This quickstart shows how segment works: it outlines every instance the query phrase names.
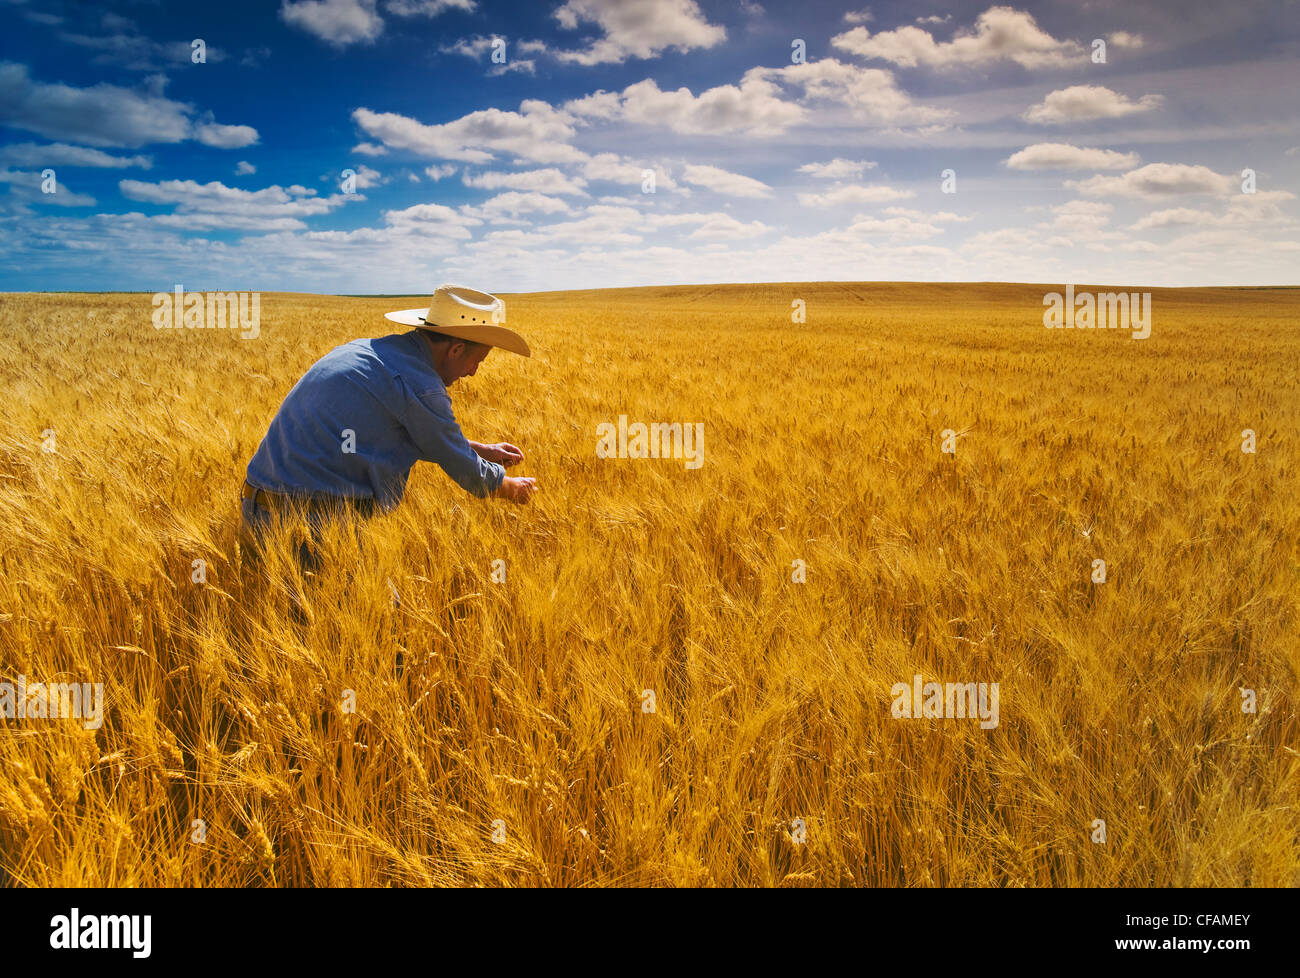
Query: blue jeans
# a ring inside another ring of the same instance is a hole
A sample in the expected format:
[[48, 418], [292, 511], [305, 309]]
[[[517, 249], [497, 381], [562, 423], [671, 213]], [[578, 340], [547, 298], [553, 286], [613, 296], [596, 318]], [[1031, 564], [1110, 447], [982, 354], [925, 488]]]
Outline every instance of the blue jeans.
[[[316, 579], [325, 564], [319, 550], [324, 527], [333, 519], [349, 520], [354, 530], [359, 530], [361, 520], [352, 518], [373, 512], [373, 505], [356, 505], [340, 499], [336, 504], [330, 503], [305, 508], [305, 520], [308, 531], [306, 536], [295, 548], [294, 556], [308, 586]], [[265, 532], [274, 520], [275, 514], [264, 506], [255, 504], [255, 500], [241, 497], [241, 542], [249, 556], [250, 568], [261, 571]], [[311, 623], [313, 617], [308, 605], [307, 596], [299, 591], [296, 584], [288, 581], [289, 615], [294, 622], [304, 627]]]
[[[257, 506], [252, 498], [241, 498], [241, 519], [246, 542], [256, 551], [263, 545], [263, 535], [271, 524], [274, 513], [262, 506]], [[325, 520], [315, 513], [308, 516], [309, 538], [302, 541], [296, 549], [295, 556], [300, 567], [304, 572], [317, 573], [323, 565], [318, 551], [320, 536]]]
[[[358, 507], [343, 503], [338, 506], [308, 511], [306, 518], [309, 534], [295, 549], [295, 557], [307, 583], [314, 581], [324, 565], [319, 549], [323, 529], [331, 519], [348, 519], [354, 531], [359, 531], [363, 521], [360, 517], [372, 515], [375, 507], [367, 501]], [[256, 506], [253, 499], [241, 497], [241, 542], [250, 556], [249, 564], [260, 568], [265, 533], [274, 519], [274, 513], [263, 506]], [[304, 596], [298, 592], [296, 585], [290, 584], [288, 589], [290, 597], [289, 614], [292, 620], [304, 627], [310, 623], [312, 616]], [[402, 656], [399, 652], [396, 657], [398, 675], [402, 670]], [[394, 607], [400, 607], [400, 598], [394, 588], [393, 593]]]

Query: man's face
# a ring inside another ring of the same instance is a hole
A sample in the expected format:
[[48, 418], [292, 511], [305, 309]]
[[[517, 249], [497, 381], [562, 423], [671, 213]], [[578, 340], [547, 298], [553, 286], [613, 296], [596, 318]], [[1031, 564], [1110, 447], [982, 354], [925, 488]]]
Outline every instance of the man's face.
[[448, 386], [463, 377], [474, 375], [478, 367], [490, 352], [493, 347], [483, 344], [476, 344], [457, 342], [451, 345], [446, 362], [447, 372], [450, 379], [445, 381]]

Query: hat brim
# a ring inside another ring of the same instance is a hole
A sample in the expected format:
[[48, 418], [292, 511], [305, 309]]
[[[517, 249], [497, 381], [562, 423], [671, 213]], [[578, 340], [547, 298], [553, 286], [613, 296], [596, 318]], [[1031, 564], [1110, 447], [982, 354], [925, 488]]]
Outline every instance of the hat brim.
[[531, 351], [523, 337], [513, 331], [502, 326], [484, 324], [441, 326], [427, 321], [428, 308], [397, 311], [386, 313], [385, 318], [396, 323], [428, 330], [468, 341], [501, 348], [525, 357], [531, 357]]
[[425, 319], [429, 310], [427, 306], [421, 309], [412, 309], [390, 312], [385, 314], [385, 318], [397, 323], [408, 326], [423, 327], [427, 325]]

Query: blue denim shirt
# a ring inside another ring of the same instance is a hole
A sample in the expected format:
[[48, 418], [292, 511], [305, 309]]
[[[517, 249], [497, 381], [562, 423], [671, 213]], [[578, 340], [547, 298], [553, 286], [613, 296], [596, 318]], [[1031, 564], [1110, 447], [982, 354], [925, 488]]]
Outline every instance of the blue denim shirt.
[[429, 343], [418, 331], [369, 339], [357, 339], [335, 348], [315, 363], [289, 391], [246, 470], [247, 482], [261, 489], [290, 494], [321, 493], [352, 498], [373, 497], [382, 509], [389, 510], [401, 501], [412, 464], [419, 459], [437, 463], [457, 484], [475, 496], [485, 497], [498, 488], [505, 474], [501, 465], [483, 460], [473, 451], [456, 422], [446, 387], [434, 368]]

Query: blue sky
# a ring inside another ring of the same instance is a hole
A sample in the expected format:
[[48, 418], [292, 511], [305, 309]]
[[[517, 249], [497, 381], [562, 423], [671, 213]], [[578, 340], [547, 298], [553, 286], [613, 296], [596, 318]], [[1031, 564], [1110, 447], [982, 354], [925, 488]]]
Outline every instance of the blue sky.
[[[503, 292], [651, 284], [808, 280], [1029, 281], [1170, 286], [1300, 284], [1300, 5], [1292, 0], [1207, 5], [1104, 0], [1010, 4], [941, 2], [853, 4], [688, 0], [323, 0], [217, 3], [0, 2], [0, 290], [169, 290], [178, 283], [191, 290], [426, 293], [445, 280]], [[1254, 171], [1254, 193], [1243, 190], [1244, 169]]]

